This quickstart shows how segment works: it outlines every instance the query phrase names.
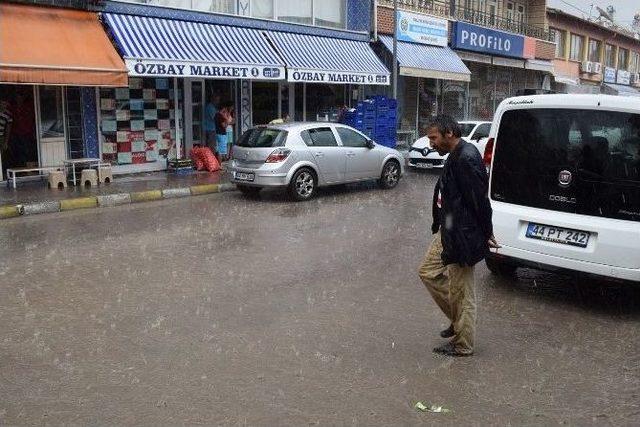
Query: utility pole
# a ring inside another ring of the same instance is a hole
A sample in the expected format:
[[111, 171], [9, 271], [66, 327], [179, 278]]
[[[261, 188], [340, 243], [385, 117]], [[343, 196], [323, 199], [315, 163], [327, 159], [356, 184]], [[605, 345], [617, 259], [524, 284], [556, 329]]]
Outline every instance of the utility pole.
[[398, 24], [397, 20], [398, 9], [397, 4], [397, 0], [394, 0], [394, 14], [393, 37], [393, 59], [392, 63], [393, 71], [393, 98], [397, 100], [397, 81], [398, 77], [397, 52], [397, 30]]

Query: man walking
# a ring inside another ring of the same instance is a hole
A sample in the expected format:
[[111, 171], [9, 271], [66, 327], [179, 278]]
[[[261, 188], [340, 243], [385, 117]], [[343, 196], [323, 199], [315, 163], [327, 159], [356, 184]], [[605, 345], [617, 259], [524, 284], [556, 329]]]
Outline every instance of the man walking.
[[429, 248], [419, 269], [419, 276], [437, 304], [451, 322], [450, 327], [439, 334], [444, 338], [453, 338], [447, 344], [434, 348], [434, 352], [451, 356], [469, 356], [473, 354], [476, 316], [476, 306], [473, 274], [474, 266], [486, 256], [490, 249], [499, 247], [493, 236], [492, 211], [488, 197], [488, 176], [478, 150], [472, 145], [460, 139], [461, 130], [457, 122], [449, 116], [442, 115], [435, 118], [428, 126], [428, 136], [431, 147], [441, 155], [449, 153], [443, 172], [435, 187], [433, 199], [433, 237]]

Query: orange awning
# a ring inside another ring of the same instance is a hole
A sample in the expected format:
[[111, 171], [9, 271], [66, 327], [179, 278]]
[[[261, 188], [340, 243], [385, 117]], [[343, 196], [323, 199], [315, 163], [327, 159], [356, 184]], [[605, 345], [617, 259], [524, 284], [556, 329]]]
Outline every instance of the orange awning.
[[128, 81], [126, 66], [112, 45], [95, 13], [85, 11], [5, 3], [0, 5], [0, 83], [18, 83], [85, 86], [128, 86]]

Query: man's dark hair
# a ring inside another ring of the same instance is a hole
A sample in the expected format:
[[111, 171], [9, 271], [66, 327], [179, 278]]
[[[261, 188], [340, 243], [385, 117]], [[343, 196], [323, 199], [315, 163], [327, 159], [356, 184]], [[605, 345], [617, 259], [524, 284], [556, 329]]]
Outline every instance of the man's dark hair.
[[448, 115], [438, 115], [429, 122], [427, 129], [436, 128], [443, 137], [446, 133], [451, 132], [454, 137], [460, 138], [462, 134], [460, 127], [457, 121]]

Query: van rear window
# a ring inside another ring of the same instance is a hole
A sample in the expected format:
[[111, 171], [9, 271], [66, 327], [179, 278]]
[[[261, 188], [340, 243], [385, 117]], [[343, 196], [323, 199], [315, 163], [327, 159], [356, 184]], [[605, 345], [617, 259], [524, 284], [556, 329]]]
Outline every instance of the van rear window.
[[492, 199], [521, 205], [574, 213], [611, 218], [640, 221], [640, 115], [620, 112], [572, 109], [528, 109], [507, 111], [502, 116], [496, 140], [491, 187]]

